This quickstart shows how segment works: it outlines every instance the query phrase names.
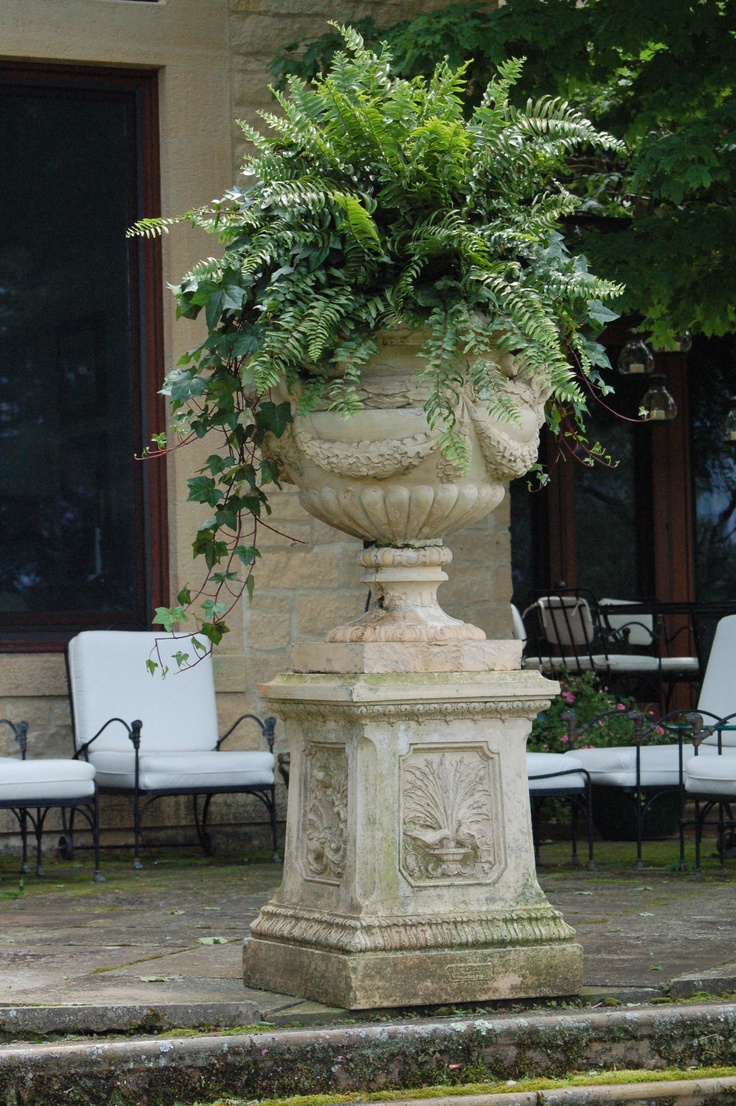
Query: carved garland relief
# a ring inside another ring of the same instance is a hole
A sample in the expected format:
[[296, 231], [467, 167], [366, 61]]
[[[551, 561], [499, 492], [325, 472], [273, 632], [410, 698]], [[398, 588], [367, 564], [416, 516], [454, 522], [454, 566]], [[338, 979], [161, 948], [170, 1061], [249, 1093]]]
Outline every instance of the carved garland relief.
[[304, 848], [305, 875], [307, 879], [339, 885], [344, 875], [347, 843], [347, 816], [348, 764], [346, 750], [341, 746], [312, 744], [306, 752], [306, 790]]
[[503, 867], [501, 820], [502, 816], [497, 755], [489, 753], [483, 744], [458, 749], [452, 746], [415, 745], [402, 760], [401, 777], [401, 829], [400, 868], [411, 885], [428, 886], [446, 882], [491, 883], [497, 878]]

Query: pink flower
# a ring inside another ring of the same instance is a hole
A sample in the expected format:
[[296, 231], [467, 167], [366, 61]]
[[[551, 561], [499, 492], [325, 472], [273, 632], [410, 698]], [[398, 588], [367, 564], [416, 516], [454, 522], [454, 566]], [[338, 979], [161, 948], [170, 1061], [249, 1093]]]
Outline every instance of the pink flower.
[[656, 726], [655, 727], [655, 732], [660, 736], [664, 735], [664, 728], [658, 725]]
[[624, 711], [626, 710], [626, 706], [624, 704], [620, 703], [619, 702], [616, 709], [620, 711]]
[[560, 736], [560, 742], [563, 743], [567, 743], [569, 740], [569, 736], [565, 734]]
[[567, 703], [571, 704], [575, 702], [575, 696], [569, 691], [565, 690], [561, 692], [561, 696]]

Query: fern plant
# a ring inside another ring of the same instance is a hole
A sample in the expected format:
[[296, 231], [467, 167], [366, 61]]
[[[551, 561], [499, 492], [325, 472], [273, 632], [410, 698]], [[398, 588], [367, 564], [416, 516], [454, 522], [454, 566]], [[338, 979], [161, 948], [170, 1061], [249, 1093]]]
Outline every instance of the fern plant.
[[[509, 91], [520, 76], [522, 61], [504, 62], [469, 119], [463, 118], [465, 71], [439, 62], [430, 80], [393, 78], [388, 54], [368, 51], [356, 31], [339, 27], [345, 48], [313, 85], [293, 78], [285, 94], [274, 91], [281, 113], [262, 112], [269, 134], [240, 124], [256, 152], [246, 159], [242, 172], [254, 182], [180, 218], [219, 236], [224, 252], [197, 265], [175, 289], [180, 317], [205, 316], [207, 336], [165, 379], [177, 440], [208, 436], [220, 439], [205, 468], [189, 480], [189, 499], [210, 505], [214, 513], [196, 535], [193, 551], [206, 559], [208, 578], [197, 598], [185, 587], [176, 607], [159, 609], [156, 619], [169, 629], [199, 603], [198, 623], [204, 636], [216, 643], [227, 629], [227, 613], [244, 588], [252, 589], [259, 526], [268, 525], [267, 485], [279, 483], [278, 469], [258, 452], [267, 431], [280, 436], [291, 417], [289, 404], [272, 402], [274, 385], [298, 390], [302, 407], [326, 402], [347, 417], [358, 407], [361, 366], [377, 352], [377, 334], [399, 327], [421, 328], [425, 339], [420, 371], [429, 393], [425, 411], [447, 455], [463, 464], [463, 439], [454, 422], [459, 390], [468, 379], [496, 414], [513, 420], [514, 411], [497, 358], [511, 352], [553, 387], [547, 419], [558, 433], [581, 435], [588, 387], [603, 388], [597, 369], [608, 362], [594, 335], [615, 315], [602, 304], [621, 288], [590, 273], [584, 258], [570, 255], [560, 232], [561, 221], [579, 202], [558, 181], [567, 155], [582, 148], [618, 149], [619, 143], [562, 102], [544, 98], [519, 110], [509, 102]], [[145, 219], [130, 233], [165, 234], [174, 220]], [[159, 435], [158, 451], [168, 448]]]

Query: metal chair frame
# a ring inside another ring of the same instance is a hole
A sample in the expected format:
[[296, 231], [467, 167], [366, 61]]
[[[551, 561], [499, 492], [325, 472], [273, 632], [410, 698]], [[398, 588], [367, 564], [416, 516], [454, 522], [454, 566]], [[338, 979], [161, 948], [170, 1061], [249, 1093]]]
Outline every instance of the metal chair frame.
[[[700, 713], [676, 711], [655, 721], [648, 719], [639, 711], [626, 711], [623, 716], [634, 724], [634, 737], [636, 782], [631, 786], [616, 787], [624, 794], [630, 796], [633, 802], [636, 826], [636, 857], [635, 868], [640, 871], [645, 867], [643, 859], [643, 846], [644, 832], [647, 815], [655, 803], [667, 794], [678, 793], [680, 801], [678, 870], [687, 871], [684, 830], [688, 823], [683, 816], [687, 797], [684, 787], [684, 757], [683, 750], [684, 738], [688, 735], [693, 743], [702, 729], [703, 721]], [[647, 785], [642, 783], [641, 749], [658, 725], [671, 730], [677, 735], [679, 749], [678, 784]], [[620, 716], [622, 712], [610, 711], [601, 713], [582, 726], [578, 726], [574, 710], [564, 714], [568, 725], [569, 749], [574, 753], [575, 742], [588, 730], [604, 718]]]
[[[683, 833], [685, 825], [695, 825], [695, 871], [697, 876], [702, 877], [702, 839], [704, 830], [707, 825], [714, 825], [716, 829], [716, 845], [720, 862], [719, 875], [724, 876], [726, 872], [726, 837], [736, 831], [736, 816], [733, 812], [734, 796], [717, 796], [688, 791], [683, 794], [695, 804], [695, 817], [691, 820], [682, 819]], [[695, 749], [695, 756], [699, 756], [699, 747], [707, 736], [718, 733], [718, 756], [723, 754], [722, 732], [736, 731], [736, 711], [722, 718], [715, 720], [707, 726], [702, 726], [693, 742]], [[718, 812], [716, 819], [710, 821], [708, 817], [716, 807]], [[698, 711], [697, 715], [702, 719], [703, 714], [715, 718], [708, 711]], [[736, 759], [736, 748], [734, 754]]]
[[[254, 794], [264, 805], [269, 815], [274, 863], [280, 861], [278, 850], [278, 830], [276, 816], [275, 782], [269, 785], [200, 787], [189, 788], [145, 789], [140, 786], [140, 752], [142, 721], [135, 720], [128, 724], [123, 718], [111, 718], [93, 736], [76, 750], [75, 758], [82, 756], [89, 761], [88, 752], [95, 740], [112, 724], [117, 723], [124, 727], [133, 746], [135, 756], [133, 795], [130, 788], [99, 787], [100, 795], [118, 795], [127, 798], [132, 804], [134, 827], [134, 869], [142, 868], [140, 853], [143, 817], [148, 808], [160, 798], [191, 794], [193, 798], [193, 813], [198, 840], [206, 855], [212, 855], [214, 851], [213, 839], [207, 828], [207, 818], [212, 797], [222, 794]], [[273, 753], [276, 719], [272, 715], [263, 720], [252, 714], [241, 715], [218, 741], [214, 750], [219, 750], [224, 742], [242, 721], [251, 720], [257, 723], [268, 746], [269, 752]], [[198, 802], [199, 796], [204, 796], [205, 802], [200, 816]]]
[[[21, 874], [29, 874], [28, 853], [28, 822], [32, 827], [36, 842], [36, 875], [40, 877], [44, 875], [42, 860], [42, 842], [45, 820], [50, 810], [61, 809], [63, 818], [63, 831], [57, 849], [62, 858], [71, 859], [74, 850], [73, 837], [73, 817], [78, 810], [89, 824], [92, 833], [94, 853], [94, 882], [104, 882], [100, 867], [99, 814], [98, 791], [96, 784], [93, 795], [79, 800], [66, 800], [58, 799], [51, 801], [45, 796], [24, 799], [0, 800], [0, 809], [9, 809], [19, 824], [22, 846]], [[10, 719], [0, 719], [0, 723], [9, 726], [20, 748], [22, 761], [26, 761], [28, 723], [24, 720], [15, 725]], [[70, 811], [70, 824], [67, 828], [66, 813]]]
[[583, 788], [559, 789], [561, 788], [537, 789], [530, 793], [531, 819], [535, 858], [536, 863], [540, 862], [539, 845], [539, 819], [545, 799], [550, 798], [564, 799], [570, 802], [572, 823], [571, 832], [572, 853], [570, 862], [571, 866], [579, 866], [580, 862], [577, 849], [577, 833], [578, 815], [582, 812], [586, 821], [588, 844], [588, 859], [587, 866], [589, 870], [595, 870], [594, 855], [592, 808], [592, 788], [590, 773], [581, 767], [567, 770], [534, 775], [529, 777], [529, 782], [565, 776], [585, 776], [585, 784]]

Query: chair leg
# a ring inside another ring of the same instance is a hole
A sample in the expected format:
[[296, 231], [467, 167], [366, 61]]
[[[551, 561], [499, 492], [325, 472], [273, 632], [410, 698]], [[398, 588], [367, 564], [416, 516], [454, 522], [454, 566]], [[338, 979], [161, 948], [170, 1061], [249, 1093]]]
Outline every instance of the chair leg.
[[198, 840], [206, 856], [213, 856], [215, 851], [215, 844], [212, 835], [208, 832], [206, 827], [210, 804], [213, 796], [210, 794], [205, 794], [201, 818], [199, 812], [198, 795], [193, 795], [193, 808], [195, 824]]
[[594, 841], [593, 810], [592, 785], [589, 777], [586, 784], [585, 807], [586, 824], [588, 840], [588, 870], [595, 871], [596, 867], [594, 860]]
[[92, 813], [92, 829], [94, 852], [94, 870], [93, 879], [95, 883], [102, 883], [107, 881], [101, 872], [100, 849], [99, 799], [97, 789], [95, 786], [94, 799]]
[[726, 832], [725, 805], [721, 801], [718, 805], [717, 847], [719, 858], [719, 869], [718, 873], [719, 877], [725, 877], [726, 873], [726, 862], [725, 851], [726, 847], [725, 840]]
[[22, 848], [22, 861], [20, 871], [22, 875], [30, 874], [30, 868], [28, 862], [28, 811], [24, 808], [18, 812], [18, 817], [20, 828]]
[[679, 794], [680, 802], [679, 833], [679, 857], [678, 872], [687, 872], [687, 866], [685, 852], [685, 828], [686, 824], [685, 811], [685, 796], [681, 785]]
[[709, 802], [703, 803], [702, 809], [699, 800], [696, 804], [696, 816], [695, 821], [696, 827], [695, 850], [695, 874], [696, 878], [702, 878], [702, 867], [701, 858], [702, 836], [704, 827], [707, 816], [712, 808], [713, 804]]
[[635, 810], [637, 833], [637, 857], [635, 866], [636, 870], [643, 870], [644, 866], [642, 854], [643, 828], [645, 813], [642, 801], [643, 797], [638, 788], [634, 793]]
[[571, 856], [570, 865], [577, 868], [580, 864], [577, 851], [578, 823], [579, 809], [577, 796], [572, 796], [570, 801], [571, 807]]
[[142, 815], [139, 790], [136, 788], [134, 794], [134, 806], [133, 810], [134, 816], [134, 849], [133, 868], [137, 870], [141, 870], [143, 866], [140, 857], [140, 843]]
[[37, 808], [36, 813], [36, 818], [34, 822], [34, 828], [36, 840], [36, 875], [43, 878], [44, 874], [42, 860], [42, 842], [44, 821], [49, 808]]

